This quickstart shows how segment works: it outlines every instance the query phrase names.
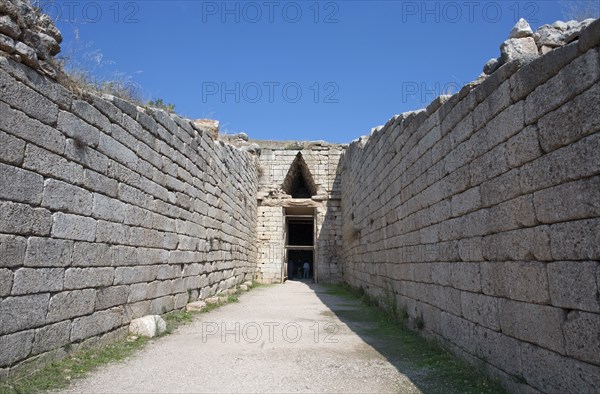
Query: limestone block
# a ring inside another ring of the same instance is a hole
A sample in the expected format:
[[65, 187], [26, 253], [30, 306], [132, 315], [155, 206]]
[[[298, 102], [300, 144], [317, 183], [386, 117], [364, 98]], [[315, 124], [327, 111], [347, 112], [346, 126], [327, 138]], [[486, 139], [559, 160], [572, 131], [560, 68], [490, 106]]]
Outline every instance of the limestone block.
[[471, 291], [474, 292], [481, 292], [481, 286], [480, 267], [478, 263], [473, 263], [457, 262], [455, 263], [451, 263], [451, 282], [452, 286], [458, 289]]
[[35, 205], [39, 204], [42, 198], [43, 187], [44, 183], [42, 176], [33, 172], [0, 163], [0, 185], [3, 185], [0, 189], [0, 198], [6, 200], [27, 203]]
[[87, 289], [83, 290], [79, 290], [62, 292], [55, 295], [50, 299], [47, 318], [48, 323], [55, 322], [71, 318], [88, 314], [94, 311], [95, 295], [95, 290], [91, 289]]
[[596, 280], [596, 272], [600, 269], [600, 265], [596, 262], [591, 261], [583, 262], [557, 262], [548, 264], [548, 278], [552, 305], [570, 309], [576, 309], [594, 312], [600, 312], [600, 303], [597, 297], [598, 291]]
[[179, 309], [184, 308], [187, 304], [190, 298], [190, 294], [189, 296], [187, 292], [183, 293], [179, 293], [175, 295], [174, 300], [174, 305], [173, 309]]
[[453, 196], [451, 200], [452, 212], [452, 217], [460, 216], [477, 209], [481, 206], [481, 198], [480, 191], [479, 187], [471, 188], [464, 192]]
[[52, 237], [88, 241], [94, 241], [96, 237], [96, 221], [92, 218], [58, 212], [53, 215]]
[[147, 291], [147, 298], [155, 298], [160, 297], [171, 294], [173, 290], [171, 281], [167, 280], [168, 281], [156, 281], [149, 283]]
[[129, 286], [112, 286], [99, 289], [96, 293], [95, 310], [106, 309], [115, 306], [123, 305], [127, 303], [128, 298], [129, 294]]
[[474, 327], [472, 339], [475, 341], [476, 354], [509, 374], [518, 375], [522, 372], [521, 351], [521, 342], [508, 336], [478, 325]]
[[71, 341], [76, 341], [87, 338], [110, 331], [122, 325], [123, 317], [123, 309], [119, 307], [106, 310], [100, 311], [88, 316], [78, 318], [73, 321], [71, 336]]
[[3, 34], [0, 34], [0, 50], [1, 50], [9, 54], [13, 53], [15, 50], [15, 44], [14, 40], [10, 37]]
[[567, 183], [535, 192], [534, 197], [535, 210], [538, 220], [543, 223], [552, 223], [563, 221], [581, 219], [592, 217], [600, 216], [600, 203], [599, 199], [595, 198], [600, 188], [600, 177], [595, 177]]
[[27, 357], [31, 351], [34, 335], [34, 330], [30, 330], [9, 335], [0, 336], [0, 348], [3, 350], [0, 353], [0, 366], [8, 366]]
[[596, 48], [577, 58], [560, 70], [557, 75], [538, 87], [529, 95], [525, 101], [526, 124], [530, 124], [536, 121], [546, 113], [551, 111], [589, 88], [600, 77], [600, 69], [598, 49]]
[[480, 264], [482, 289], [485, 294], [498, 297], [503, 297], [522, 301], [538, 303], [549, 303], [550, 299], [549, 288], [546, 269], [546, 263], [534, 262], [484, 262]]
[[461, 301], [463, 316], [468, 320], [496, 331], [500, 330], [499, 312], [498, 305], [498, 298], [488, 296], [480, 294], [463, 291], [461, 294]]
[[160, 316], [156, 315], [150, 315], [135, 319], [130, 322], [129, 329], [129, 333], [133, 335], [140, 336], [148, 337], [152, 338], [165, 332], [166, 330], [166, 323]]
[[[65, 148], [65, 156], [68, 160], [79, 163], [96, 171], [102, 173], [106, 173], [108, 166], [109, 159], [107, 157], [93, 149], [83, 146], [77, 141], [72, 139], [68, 139]], [[76, 183], [82, 183], [79, 178]]]
[[[23, 112], [29, 116], [38, 120], [45, 124], [54, 125], [57, 119], [58, 113], [58, 106], [47, 98], [41, 95], [21, 82], [17, 81], [4, 70], [0, 68], [0, 83], [3, 87], [2, 101], [8, 104], [12, 107]], [[15, 51], [19, 54], [28, 58], [33, 62], [37, 61], [37, 57], [31, 48], [19, 41], [15, 46]]]
[[108, 267], [103, 268], [70, 268], [65, 271], [64, 288], [68, 290], [75, 289], [81, 289], [91, 287], [104, 287], [109, 286], [113, 283], [114, 273], [114, 268]]
[[146, 283], [138, 283], [130, 285], [129, 294], [127, 302], [130, 303], [139, 301], [144, 300], [148, 298], [147, 294], [148, 292], [148, 284]]
[[140, 266], [136, 267], [120, 267], [116, 268], [115, 273], [114, 285], [125, 284], [129, 284], [143, 282], [150, 282], [156, 279], [157, 271], [157, 267], [149, 266]]
[[45, 326], [36, 330], [35, 331], [35, 338], [33, 342], [32, 353], [33, 355], [41, 353], [61, 347], [69, 343], [71, 328], [71, 321], [64, 321], [51, 325]]
[[520, 38], [529, 37], [533, 35], [533, 32], [530, 26], [526, 20], [522, 18], [520, 18], [514, 26], [511, 31], [509, 35], [509, 38]]
[[9, 268], [21, 265], [23, 265], [26, 249], [26, 238], [12, 235], [0, 235], [0, 267], [5, 267]]
[[113, 252], [109, 245], [98, 243], [76, 242], [74, 243], [73, 258], [73, 266], [85, 267], [92, 266], [110, 266], [113, 262]]
[[600, 34], [600, 22], [597, 20], [591, 23], [581, 34], [578, 44], [578, 48], [580, 52], [585, 52], [591, 48], [598, 45]]
[[11, 164], [20, 165], [23, 161], [24, 157], [25, 145], [25, 141], [15, 137], [0, 130], [0, 157], [2, 157], [4, 161]]
[[530, 126], [524, 130], [508, 140], [506, 147], [506, 153], [509, 166], [512, 168], [518, 167], [525, 163], [535, 159], [543, 154], [541, 151], [536, 127]]
[[67, 213], [71, 213], [85, 215], [89, 215], [92, 210], [92, 194], [86, 190], [55, 179], [47, 179], [44, 184], [44, 188], [42, 206]]
[[565, 354], [565, 343], [561, 327], [564, 321], [564, 316], [561, 309], [552, 307], [503, 299], [499, 301], [499, 309], [500, 323], [503, 333], [529, 342], [534, 343], [562, 354]]
[[543, 116], [538, 122], [540, 146], [546, 153], [576, 141], [581, 138], [600, 130], [600, 115], [597, 110], [596, 106], [591, 103], [600, 103], [600, 83], [595, 83], [591, 88], [567, 102], [559, 108]]
[[565, 341], [566, 351], [568, 355], [580, 360], [588, 362], [596, 365], [600, 365], [600, 314], [575, 311], [570, 311], [563, 325], [563, 330]]
[[117, 161], [123, 165], [130, 168], [134, 168], [138, 161], [138, 157], [133, 151], [114, 139], [112, 136], [101, 134], [99, 138], [98, 150], [110, 158]]
[[25, 161], [24, 159], [23, 167], [34, 171], [45, 176], [52, 177], [64, 180], [70, 183], [78, 184], [83, 176], [83, 167], [79, 164], [68, 161], [61, 156], [51, 153], [44, 149], [38, 147], [34, 145], [29, 144], [26, 146]]
[[166, 296], [159, 298], [153, 299], [150, 303], [150, 312], [154, 314], [163, 314], [173, 310], [174, 308], [174, 296]]
[[[108, 134], [112, 133], [111, 132], [111, 124], [108, 118], [104, 115], [97, 109], [93, 106], [86, 102], [82, 100], [74, 100], [71, 107], [71, 111], [76, 115], [87, 122], [87, 123], [96, 127]], [[110, 104], [107, 104], [103, 106], [104, 109], [108, 109]]]
[[521, 38], [510, 38], [503, 43], [500, 48], [501, 54], [500, 63], [504, 64], [514, 60], [523, 59], [530, 59], [538, 56], [538, 49], [535, 40], [531, 37], [525, 37]]
[[138, 250], [137, 248], [126, 246], [116, 246], [112, 248], [112, 259], [113, 257], [112, 266], [125, 266], [140, 265], [140, 260]]
[[63, 284], [64, 270], [60, 268], [21, 268], [16, 271], [14, 277], [14, 282], [12, 288], [12, 294], [17, 295], [30, 294], [46, 292], [55, 292], [63, 289]]
[[13, 272], [9, 269], [4, 268], [0, 268], [0, 297], [3, 297], [8, 296], [11, 292], [13, 281]]
[[97, 222], [96, 237], [96, 241], [105, 243], [114, 244], [128, 244], [129, 227], [121, 224], [100, 220]]
[[[557, 234], [561, 230], [550, 231], [549, 226], [538, 226], [536, 227], [526, 228], [488, 235], [483, 238], [483, 255], [486, 260], [491, 261], [499, 261], [512, 260], [519, 261], [528, 260], [551, 261], [553, 257], [550, 252], [551, 236], [553, 233]], [[563, 260], [568, 260], [568, 258], [563, 258]]]
[[499, 204], [488, 209], [490, 218], [489, 227], [490, 232], [499, 232], [512, 230], [524, 227], [530, 227], [537, 224], [534, 207], [533, 199], [533, 195], [526, 195]]
[[11, 297], [0, 300], [0, 320], [3, 324], [0, 324], [0, 335], [6, 334], [40, 326], [46, 323], [46, 314], [48, 307], [49, 294], [38, 294], [18, 297]]
[[598, 234], [600, 234], [600, 219], [581, 220], [561, 223], [550, 226], [550, 241], [553, 260], [600, 260], [600, 244], [598, 241]]

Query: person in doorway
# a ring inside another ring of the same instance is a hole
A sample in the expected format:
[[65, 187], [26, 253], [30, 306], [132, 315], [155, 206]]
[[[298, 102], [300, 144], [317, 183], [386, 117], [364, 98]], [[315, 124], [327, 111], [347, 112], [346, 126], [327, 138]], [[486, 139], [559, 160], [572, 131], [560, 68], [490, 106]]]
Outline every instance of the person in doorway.
[[304, 279], [308, 279], [308, 275], [310, 267], [309, 263], [306, 261], [305, 260], [303, 267], [303, 277]]

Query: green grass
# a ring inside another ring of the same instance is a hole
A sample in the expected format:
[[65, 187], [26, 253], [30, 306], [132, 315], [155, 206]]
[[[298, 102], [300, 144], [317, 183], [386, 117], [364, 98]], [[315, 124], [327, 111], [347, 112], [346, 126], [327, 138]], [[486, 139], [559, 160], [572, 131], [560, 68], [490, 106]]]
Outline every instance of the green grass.
[[[71, 352], [71, 344], [65, 345], [64, 350], [70, 353], [65, 359], [53, 362], [38, 370], [18, 372], [6, 381], [0, 381], [0, 394], [15, 394], [34, 393], [64, 388], [73, 380], [82, 378], [99, 367], [110, 363], [122, 361], [134, 354], [154, 339], [139, 337], [134, 340], [124, 339], [105, 346]], [[183, 310], [172, 311], [163, 316], [168, 329], [161, 336], [168, 335], [175, 331], [180, 326], [191, 323], [197, 315], [207, 313], [229, 303], [238, 302], [240, 291], [233, 295], [228, 295], [224, 301], [217, 304], [208, 304], [201, 312], [190, 312]]]
[[[485, 376], [479, 368], [460, 359], [438, 344], [429, 341], [407, 327], [408, 313], [403, 309], [391, 312], [385, 299], [379, 302], [362, 291], [343, 285], [327, 285], [326, 293], [346, 299], [360, 300], [363, 305], [359, 308], [334, 310], [335, 314], [343, 321], [357, 323], [353, 329], [382, 354], [397, 366], [401, 370], [411, 371], [420, 370], [426, 374], [418, 373], [410, 379], [425, 392], [455, 393], [506, 393], [498, 382]], [[418, 320], [413, 323], [423, 328], [421, 319], [421, 325]], [[406, 376], [412, 375], [408, 371]]]

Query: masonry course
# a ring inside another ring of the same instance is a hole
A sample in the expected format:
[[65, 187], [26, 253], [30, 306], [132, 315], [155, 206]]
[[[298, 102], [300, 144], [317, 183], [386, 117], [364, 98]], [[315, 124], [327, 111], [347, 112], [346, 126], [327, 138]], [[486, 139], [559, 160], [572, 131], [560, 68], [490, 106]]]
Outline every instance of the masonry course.
[[[0, 80], [0, 288], [0, 376], [65, 356], [64, 345], [75, 347], [109, 342], [127, 335], [129, 321], [147, 315], [159, 315], [231, 290], [251, 279], [269, 283], [284, 281], [286, 209], [315, 213], [314, 278], [320, 282], [346, 282], [381, 300], [393, 298], [400, 313], [406, 310], [410, 324], [499, 379], [511, 390], [552, 392], [592, 391], [600, 380], [600, 199], [600, 82], [599, 21], [549, 25], [532, 32], [520, 21], [496, 60], [486, 65], [484, 74], [454, 95], [438, 97], [426, 109], [398, 115], [351, 143], [253, 141], [244, 134], [215, 138], [216, 121], [193, 121], [153, 108], [144, 108], [116, 97], [84, 91], [73, 93], [54, 80], [58, 75], [49, 62], [62, 38], [51, 22], [20, 0], [2, 1]], [[303, 177], [311, 197], [292, 198], [295, 178]]]

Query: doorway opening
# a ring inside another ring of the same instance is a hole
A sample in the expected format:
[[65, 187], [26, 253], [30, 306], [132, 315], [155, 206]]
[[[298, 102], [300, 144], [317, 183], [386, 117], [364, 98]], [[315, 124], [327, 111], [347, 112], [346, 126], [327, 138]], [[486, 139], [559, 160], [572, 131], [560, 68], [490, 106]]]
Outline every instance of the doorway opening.
[[314, 219], [315, 209], [306, 207], [295, 207], [291, 208], [285, 208], [286, 229], [285, 248], [285, 266], [283, 276], [288, 279], [301, 280], [316, 280], [315, 243], [315, 221]]

